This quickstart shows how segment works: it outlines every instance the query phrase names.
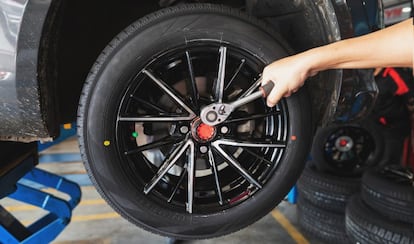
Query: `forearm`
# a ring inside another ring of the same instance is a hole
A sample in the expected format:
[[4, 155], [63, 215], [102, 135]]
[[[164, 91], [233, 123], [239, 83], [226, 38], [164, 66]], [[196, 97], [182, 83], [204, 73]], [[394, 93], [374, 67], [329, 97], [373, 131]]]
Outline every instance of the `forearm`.
[[364, 68], [387, 67], [412, 67], [413, 63], [414, 36], [413, 31], [413, 20], [409, 19], [394, 26], [363, 36], [341, 41], [310, 50], [302, 54], [304, 58], [307, 58], [311, 64], [309, 72], [314, 73], [324, 70], [330, 69], [351, 68]]
[[288, 96], [299, 89], [304, 83], [307, 78], [316, 74], [320, 71], [331, 69], [355, 69], [385, 67], [413, 67], [414, 36], [413, 19], [409, 19], [391, 27], [363, 36], [344, 40], [316, 48], [291, 56], [276, 61], [265, 67], [262, 77], [262, 83], [272, 82], [276, 83], [267, 99], [268, 106], [273, 107], [283, 96]]

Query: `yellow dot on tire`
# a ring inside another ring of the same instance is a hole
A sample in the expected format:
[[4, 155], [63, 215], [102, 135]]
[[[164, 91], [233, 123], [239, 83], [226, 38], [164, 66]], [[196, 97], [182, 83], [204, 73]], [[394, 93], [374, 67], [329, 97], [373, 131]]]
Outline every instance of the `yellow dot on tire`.
[[103, 144], [105, 144], [103, 145], [107, 147], [108, 146], [111, 144], [110, 141], [106, 140], [106, 142], [105, 140]]
[[66, 123], [68, 124], [64, 124], [63, 127], [65, 130], [68, 130], [72, 128], [72, 124], [70, 123]]

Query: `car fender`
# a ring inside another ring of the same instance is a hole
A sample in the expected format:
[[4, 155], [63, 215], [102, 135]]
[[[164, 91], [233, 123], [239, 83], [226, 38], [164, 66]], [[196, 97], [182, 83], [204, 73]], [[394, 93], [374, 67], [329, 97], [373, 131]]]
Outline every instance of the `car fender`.
[[48, 119], [48, 115], [42, 106], [41, 93], [39, 82], [38, 62], [40, 42], [45, 22], [51, 2], [51, 0], [38, 1], [32, 0], [0, 0], [0, 18], [2, 18], [0, 28], [0, 53], [7, 53], [0, 56], [0, 75], [0, 94], [0, 121], [1, 127], [0, 140], [27, 141], [32, 141], [42, 139], [46, 140], [55, 134], [54, 129], [49, 127]]

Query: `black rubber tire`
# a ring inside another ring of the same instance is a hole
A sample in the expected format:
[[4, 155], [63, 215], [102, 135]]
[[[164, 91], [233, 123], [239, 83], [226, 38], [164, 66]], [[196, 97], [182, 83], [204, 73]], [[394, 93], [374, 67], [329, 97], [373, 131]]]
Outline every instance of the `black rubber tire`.
[[[397, 180], [400, 176], [395, 175], [396, 178], [386, 178], [383, 172], [383, 168], [368, 170], [364, 175], [362, 179], [361, 190], [361, 197], [367, 205], [381, 214], [395, 220], [403, 221], [404, 222], [414, 224], [414, 188], [413, 183], [406, 179]], [[388, 167], [401, 167], [399, 166], [385, 166]]]
[[143, 18], [130, 26], [116, 37], [105, 49], [94, 65], [84, 87], [78, 113], [78, 130], [80, 149], [87, 171], [100, 194], [120, 215], [138, 226], [158, 234], [179, 239], [197, 239], [217, 237], [239, 230], [253, 223], [268, 213], [285, 197], [300, 175], [310, 148], [312, 130], [311, 123], [304, 121], [311, 121], [309, 97], [305, 89], [284, 100], [288, 109], [289, 123], [286, 128], [290, 136], [287, 141], [285, 153], [281, 156], [279, 165], [265, 185], [250, 198], [223, 211], [210, 214], [190, 214], [180, 209], [176, 210], [164, 207], [153, 196], [144, 194], [141, 187], [130, 182], [121, 168], [122, 160], [115, 145], [115, 132], [116, 114], [122, 93], [126, 89], [128, 76], [133, 70], [140, 70], [159, 52], [197, 40], [210, 40], [220, 43], [231, 43], [253, 54], [266, 64], [288, 55], [287, 47], [278, 35], [263, 27], [262, 23], [236, 10], [225, 7], [206, 4], [194, 4], [167, 8]]
[[298, 192], [301, 196], [314, 205], [324, 209], [340, 213], [344, 213], [345, 211], [346, 204], [349, 198], [357, 192], [359, 192], [360, 186], [360, 178], [341, 177], [321, 172], [311, 167], [306, 167], [297, 183]]
[[[334, 125], [318, 129], [315, 135], [311, 151], [311, 158], [314, 166], [318, 167], [318, 170], [328, 172], [335, 175], [346, 176], [361, 176], [366, 169], [378, 165], [383, 154], [384, 148], [384, 138], [378, 125], [368, 119], [357, 123], [355, 123]], [[366, 146], [373, 147], [368, 154], [364, 156], [367, 158], [361, 159], [357, 157], [341, 164], [336, 160], [331, 159], [325, 152], [325, 146], [326, 146], [330, 136], [337, 132], [343, 128], [354, 128], [365, 132], [372, 140], [372, 142], [366, 144]]]
[[347, 236], [345, 229], [345, 214], [343, 213], [332, 212], [325, 209], [319, 206], [314, 205], [305, 199], [300, 195], [298, 198], [297, 206], [298, 212], [298, 218], [299, 224], [303, 230], [310, 235], [316, 237], [321, 240], [327, 243], [350, 243]]
[[414, 226], [409, 224], [390, 220], [380, 215], [376, 212], [365, 205], [359, 195], [356, 195], [351, 198], [347, 206], [345, 219], [346, 221], [346, 230], [349, 237], [353, 243], [360, 243], [375, 244], [382, 243], [414, 244]]

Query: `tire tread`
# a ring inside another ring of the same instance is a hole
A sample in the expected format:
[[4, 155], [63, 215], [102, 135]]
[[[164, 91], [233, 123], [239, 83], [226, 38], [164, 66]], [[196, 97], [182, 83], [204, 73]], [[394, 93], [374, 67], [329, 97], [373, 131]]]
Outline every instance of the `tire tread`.
[[350, 239], [356, 242], [373, 244], [382, 243], [414, 244], [414, 226], [393, 221], [383, 218], [364, 204], [360, 196], [356, 195], [350, 201], [346, 210], [346, 230]]
[[383, 215], [395, 220], [398, 220], [409, 223], [414, 224], [414, 186], [397, 184], [388, 179], [384, 178], [375, 170], [369, 170], [364, 175], [362, 179], [361, 192], [361, 196], [365, 203], [375, 210]]
[[346, 203], [351, 196], [357, 192], [359, 192], [360, 184], [360, 179], [358, 178], [341, 177], [321, 172], [310, 167], [306, 167], [297, 183], [298, 190], [301, 195], [313, 204], [323, 208], [341, 213], [345, 212]]

